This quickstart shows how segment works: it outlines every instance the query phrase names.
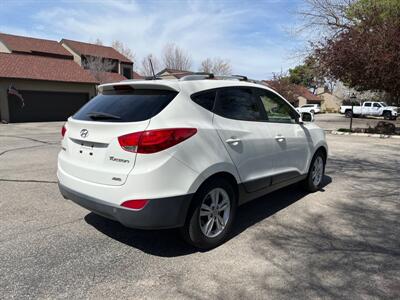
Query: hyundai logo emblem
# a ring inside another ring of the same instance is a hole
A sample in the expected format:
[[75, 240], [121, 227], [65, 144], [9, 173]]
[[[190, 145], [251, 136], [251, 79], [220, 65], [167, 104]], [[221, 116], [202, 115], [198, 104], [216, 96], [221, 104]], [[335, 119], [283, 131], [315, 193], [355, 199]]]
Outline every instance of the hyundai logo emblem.
[[80, 134], [82, 138], [86, 138], [87, 137], [89, 133], [87, 129], [82, 129], [80, 132]]

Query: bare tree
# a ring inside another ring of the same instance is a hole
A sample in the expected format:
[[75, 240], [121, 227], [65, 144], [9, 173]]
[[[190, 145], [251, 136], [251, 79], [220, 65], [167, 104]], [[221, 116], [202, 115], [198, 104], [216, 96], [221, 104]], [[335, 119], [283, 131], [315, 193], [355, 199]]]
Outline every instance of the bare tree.
[[94, 44], [102, 46], [103, 44], [102, 40], [98, 38], [97, 37], [94, 43]]
[[201, 63], [199, 70], [200, 72], [211, 73], [212, 73], [213, 66], [213, 62], [211, 58], [204, 59]]
[[169, 43], [164, 47], [163, 54], [163, 59], [164, 67], [167, 68], [184, 71], [186, 70], [190, 70], [190, 69], [192, 65], [192, 61], [191, 57], [187, 54], [185, 50], [182, 49], [173, 43]]
[[228, 75], [232, 74], [232, 69], [229, 61], [225, 59], [226, 60], [217, 57], [213, 59], [209, 58], [206, 59], [201, 62], [201, 65], [199, 71], [201, 72], [212, 73], [216, 75]]
[[135, 53], [127, 46], [120, 41], [116, 40], [115, 39], [112, 43], [112, 47], [119, 52], [129, 59], [134, 62], [135, 60]]
[[355, 0], [305, 0], [305, 3], [299, 13], [303, 18], [303, 24], [299, 27], [300, 31], [311, 31], [315, 34], [330, 35], [335, 35], [345, 30], [350, 28], [354, 21], [349, 15], [348, 9], [351, 4], [355, 2]]
[[142, 75], [147, 76], [151, 76], [153, 75], [150, 63], [150, 59], [151, 60], [154, 70], [154, 71], [156, 74], [159, 70], [160, 72], [160, 65], [158, 59], [152, 54], [148, 54], [147, 56], [143, 58], [141, 66], [141, 71]]
[[84, 68], [89, 70], [92, 75], [100, 82], [104, 82], [105, 78], [105, 72], [109, 72], [115, 68], [115, 64], [116, 63], [111, 60], [98, 57], [90, 56], [86, 56], [84, 60], [82, 60], [82, 64]]

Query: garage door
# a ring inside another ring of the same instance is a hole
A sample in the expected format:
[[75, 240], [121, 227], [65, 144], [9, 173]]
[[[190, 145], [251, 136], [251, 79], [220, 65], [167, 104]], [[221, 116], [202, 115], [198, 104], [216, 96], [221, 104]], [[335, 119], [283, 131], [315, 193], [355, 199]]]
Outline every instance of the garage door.
[[77, 93], [55, 92], [22, 91], [21, 91], [18, 92], [22, 95], [24, 101], [14, 95], [8, 95], [10, 118], [10, 122], [34, 122], [57, 121], [63, 121], [73, 114], [88, 101], [89, 97], [88, 93]]

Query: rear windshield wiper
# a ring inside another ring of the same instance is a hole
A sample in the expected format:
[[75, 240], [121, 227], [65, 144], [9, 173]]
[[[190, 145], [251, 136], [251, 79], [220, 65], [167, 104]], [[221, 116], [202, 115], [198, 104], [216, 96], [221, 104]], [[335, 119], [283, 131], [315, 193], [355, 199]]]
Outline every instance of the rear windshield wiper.
[[94, 120], [99, 119], [114, 119], [119, 120], [122, 118], [116, 115], [111, 114], [102, 112], [90, 112], [86, 114], [88, 115], [87, 116]]

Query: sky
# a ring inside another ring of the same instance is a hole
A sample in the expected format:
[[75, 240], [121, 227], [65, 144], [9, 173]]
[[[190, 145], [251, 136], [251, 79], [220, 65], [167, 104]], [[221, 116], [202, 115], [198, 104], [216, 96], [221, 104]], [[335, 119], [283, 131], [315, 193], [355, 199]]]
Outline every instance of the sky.
[[201, 0], [153, 0], [149, 1], [127, 0], [87, 0], [83, 1], [73, 0], [0, 0], [0, 32], [56, 40], [64, 38], [88, 42], [93, 42], [98, 38], [106, 45], [110, 45], [113, 40], [119, 40], [129, 47], [136, 55], [136, 66], [139, 71], [142, 58], [150, 53], [159, 56], [167, 43], [174, 43], [185, 50], [192, 57], [193, 63], [192, 70], [198, 70], [201, 61], [208, 57], [219, 57], [230, 61], [234, 74], [240, 74], [256, 79], [270, 79], [273, 73], [285, 72], [289, 68], [301, 63], [301, 57], [297, 54], [306, 46], [306, 38], [292, 33], [299, 24], [299, 18], [296, 12], [303, 5], [302, 0], [255, 0], [251, 1], [227, 0], [215, 1]]

